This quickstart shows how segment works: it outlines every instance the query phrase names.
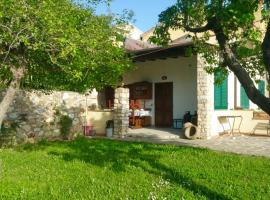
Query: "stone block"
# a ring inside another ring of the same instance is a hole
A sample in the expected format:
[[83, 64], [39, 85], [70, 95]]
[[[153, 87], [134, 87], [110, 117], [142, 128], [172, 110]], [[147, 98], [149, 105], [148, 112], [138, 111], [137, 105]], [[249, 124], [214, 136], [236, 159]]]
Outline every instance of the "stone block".
[[20, 115], [16, 112], [12, 112], [14, 113], [9, 113], [8, 116], [9, 118], [14, 120], [14, 119], [18, 118], [18, 115]]

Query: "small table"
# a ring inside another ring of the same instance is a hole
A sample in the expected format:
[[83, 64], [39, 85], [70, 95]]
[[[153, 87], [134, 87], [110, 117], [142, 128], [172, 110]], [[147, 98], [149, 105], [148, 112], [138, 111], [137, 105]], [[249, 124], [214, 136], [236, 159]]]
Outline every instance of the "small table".
[[[230, 129], [230, 135], [233, 135], [234, 130], [238, 130], [239, 133], [241, 133], [240, 130], [243, 119], [244, 118], [240, 115], [237, 116], [233, 115], [229, 115], [227, 116], [220, 116], [218, 117], [223, 129], [224, 133], [226, 132], [223, 124], [222, 121], [223, 119], [227, 120], [225, 121], [228, 122]], [[235, 122], [236, 118], [240, 118], [240, 122], [238, 128], [236, 129], [234, 128], [235, 124]], [[230, 120], [231, 119], [233, 119], [233, 123], [231, 125]]]

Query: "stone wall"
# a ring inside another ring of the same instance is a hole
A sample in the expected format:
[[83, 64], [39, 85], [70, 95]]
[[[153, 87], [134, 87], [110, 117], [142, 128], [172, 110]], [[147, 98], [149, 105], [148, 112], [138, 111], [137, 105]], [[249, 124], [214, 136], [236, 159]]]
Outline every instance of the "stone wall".
[[[16, 96], [13, 103], [10, 107], [7, 114], [3, 124], [6, 127], [8, 127], [15, 124], [17, 136], [20, 142], [27, 140], [27, 138], [43, 138], [56, 137], [60, 136], [60, 132], [59, 115], [65, 115], [69, 116], [72, 120], [72, 124], [71, 133], [82, 132], [82, 126], [91, 123], [87, 122], [86, 109], [94, 109], [95, 105], [97, 105], [97, 92], [93, 92], [93, 93], [87, 96], [80, 94], [72, 92], [54, 92], [49, 94], [45, 94], [41, 92], [33, 92], [19, 91]], [[1, 101], [4, 94], [2, 91], [2, 95], [0, 98]]]
[[201, 139], [207, 139], [211, 137], [212, 135], [211, 131], [212, 131], [211, 125], [212, 121], [212, 115], [214, 111], [214, 89], [213, 87], [214, 83], [213, 76], [208, 74], [204, 69], [205, 65], [204, 59], [199, 55], [197, 55], [197, 98], [198, 106], [197, 104], [198, 120], [198, 128], [199, 134]]
[[114, 110], [114, 134], [120, 136], [120, 137], [124, 136], [128, 133], [129, 121], [129, 89], [127, 88], [117, 88], [115, 91]]

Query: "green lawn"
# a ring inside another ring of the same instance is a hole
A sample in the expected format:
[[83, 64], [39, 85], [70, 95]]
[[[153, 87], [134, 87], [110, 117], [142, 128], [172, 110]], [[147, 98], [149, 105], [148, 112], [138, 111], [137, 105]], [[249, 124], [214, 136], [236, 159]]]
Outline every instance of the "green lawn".
[[34, 145], [25, 145], [16, 149], [0, 150], [0, 199], [92, 199], [175, 199], [179, 200], [186, 199], [270, 199], [270, 159], [242, 156], [233, 154], [221, 153], [203, 149], [165, 145], [158, 145], [143, 143], [134, 143], [95, 139], [88, 140], [81, 138], [70, 142], [44, 142]]

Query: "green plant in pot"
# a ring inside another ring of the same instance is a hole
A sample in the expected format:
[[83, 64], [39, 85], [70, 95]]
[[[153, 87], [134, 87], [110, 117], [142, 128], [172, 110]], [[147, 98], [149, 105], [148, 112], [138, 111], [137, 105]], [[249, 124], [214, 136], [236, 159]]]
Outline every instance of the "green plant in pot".
[[108, 120], [106, 123], [106, 136], [108, 137], [112, 137], [113, 135], [114, 121], [112, 120]]

